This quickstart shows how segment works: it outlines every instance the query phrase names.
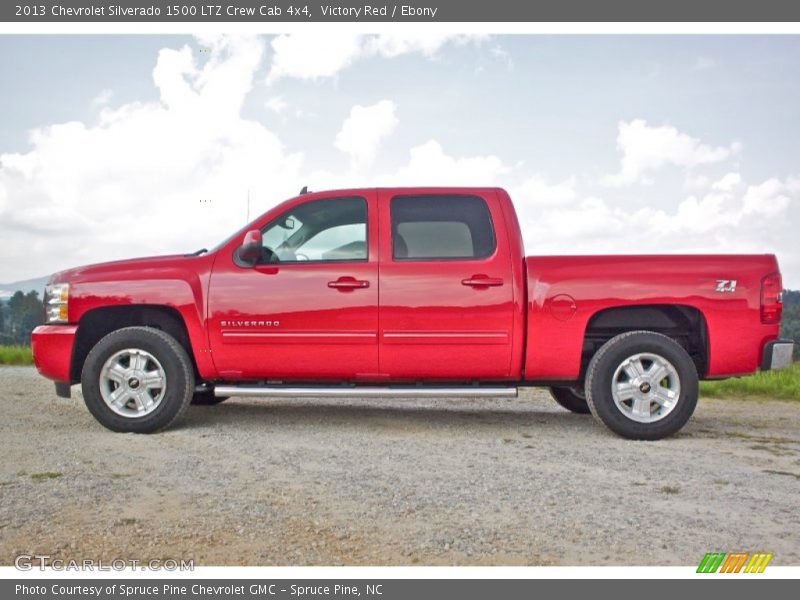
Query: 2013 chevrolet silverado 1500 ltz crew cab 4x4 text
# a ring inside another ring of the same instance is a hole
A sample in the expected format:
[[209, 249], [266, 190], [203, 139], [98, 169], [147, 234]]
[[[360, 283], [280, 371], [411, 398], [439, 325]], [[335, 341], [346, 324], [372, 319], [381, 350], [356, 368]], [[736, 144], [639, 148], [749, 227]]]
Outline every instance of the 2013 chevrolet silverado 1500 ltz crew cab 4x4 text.
[[31, 335], [35, 363], [41, 374], [55, 381], [57, 394], [68, 397], [71, 384], [81, 383], [87, 409], [109, 430], [150, 433], [171, 425], [191, 402], [213, 403], [232, 396], [447, 396], [515, 396], [519, 386], [549, 386], [556, 402], [576, 413], [591, 413], [618, 434], [633, 439], [660, 439], [681, 429], [695, 409], [699, 378], [717, 379], [788, 366], [794, 342], [779, 339], [782, 281], [774, 255], [524, 256], [520, 227], [509, 194], [498, 188], [401, 188], [302, 193], [267, 212], [210, 252], [120, 261], [76, 268], [53, 275], [45, 291], [46, 322]]

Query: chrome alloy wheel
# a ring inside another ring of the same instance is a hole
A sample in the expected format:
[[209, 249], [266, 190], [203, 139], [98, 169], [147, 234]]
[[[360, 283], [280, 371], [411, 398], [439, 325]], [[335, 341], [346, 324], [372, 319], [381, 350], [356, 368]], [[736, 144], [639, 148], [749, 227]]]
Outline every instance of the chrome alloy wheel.
[[617, 368], [612, 379], [612, 395], [615, 404], [622, 414], [631, 420], [642, 423], [652, 423], [663, 419], [676, 407], [680, 394], [680, 379], [676, 368], [662, 356], [650, 353], [639, 353], [625, 359]]
[[111, 410], [124, 417], [135, 418], [144, 416], [154, 411], [160, 404], [166, 394], [167, 378], [163, 367], [153, 355], [141, 349], [129, 348], [113, 354], [104, 364], [101, 370], [99, 381], [102, 398]]

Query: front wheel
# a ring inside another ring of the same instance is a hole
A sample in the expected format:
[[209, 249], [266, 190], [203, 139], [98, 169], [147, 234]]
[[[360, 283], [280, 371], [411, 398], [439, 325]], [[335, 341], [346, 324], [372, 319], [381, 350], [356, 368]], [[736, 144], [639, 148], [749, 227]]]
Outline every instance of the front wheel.
[[589, 414], [590, 410], [588, 406], [583, 386], [574, 386], [570, 387], [550, 387], [550, 394], [559, 405], [572, 412], [578, 414]]
[[195, 387], [195, 380], [191, 361], [185, 350], [173, 337], [158, 329], [147, 327], [128, 327], [110, 333], [101, 339], [88, 354], [82, 370], [82, 391], [87, 408], [100, 423], [111, 430], [121, 432], [150, 433], [168, 427], [181, 416], [190, 403]]
[[593, 357], [588, 367], [586, 381], [587, 402], [592, 414], [619, 435], [630, 439], [655, 440], [670, 436], [682, 428], [694, 412], [698, 397], [698, 376], [695, 365], [688, 353], [674, 340], [661, 334], [645, 331], [635, 331], [618, 335], [604, 344]]

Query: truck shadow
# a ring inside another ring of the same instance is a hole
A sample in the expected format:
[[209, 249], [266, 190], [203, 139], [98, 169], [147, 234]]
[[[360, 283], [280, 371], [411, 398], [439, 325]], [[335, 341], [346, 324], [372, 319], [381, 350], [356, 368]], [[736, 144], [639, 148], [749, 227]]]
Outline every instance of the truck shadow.
[[455, 426], [534, 428], [560, 426], [571, 429], [596, 429], [598, 424], [591, 416], [574, 414], [555, 407], [551, 410], [537, 404], [529, 407], [517, 402], [513, 407], [498, 407], [496, 402], [482, 405], [476, 401], [453, 401], [443, 405], [441, 401], [427, 405], [415, 401], [413, 406], [403, 406], [401, 401], [361, 400], [345, 400], [334, 402], [327, 400], [282, 400], [277, 401], [232, 399], [216, 406], [191, 406], [180, 428], [192, 429], [217, 428], [221, 426], [263, 430], [292, 426], [304, 426], [339, 428], [355, 427], [406, 430], [451, 428]]

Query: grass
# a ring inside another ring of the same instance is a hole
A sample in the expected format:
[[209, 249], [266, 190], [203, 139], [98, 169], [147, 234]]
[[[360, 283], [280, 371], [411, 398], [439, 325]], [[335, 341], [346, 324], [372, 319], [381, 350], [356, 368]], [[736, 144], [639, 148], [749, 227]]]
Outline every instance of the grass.
[[800, 400], [800, 363], [796, 363], [785, 370], [760, 372], [750, 376], [719, 381], [711, 381], [701, 382], [700, 389], [702, 396], [721, 398], [733, 396], [742, 397], [746, 396], [790, 400]]
[[32, 480], [36, 482], [40, 482], [49, 479], [54, 479], [62, 476], [63, 474], [59, 472], [44, 472], [42, 473], [35, 473], [30, 476]]
[[788, 476], [793, 477], [799, 480], [800, 480], [800, 474], [785, 471], [766, 469], [765, 468], [764, 472], [767, 473]]
[[27, 346], [17, 345], [8, 346], [4, 345], [0, 347], [0, 364], [7, 365], [32, 365], [33, 363], [31, 348]]

